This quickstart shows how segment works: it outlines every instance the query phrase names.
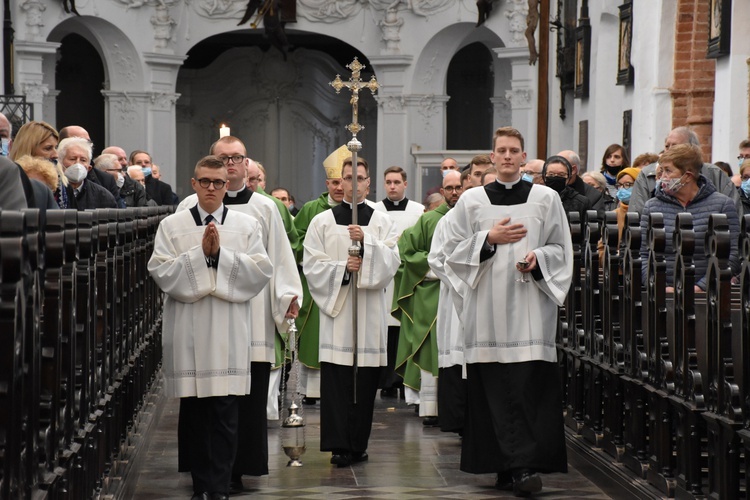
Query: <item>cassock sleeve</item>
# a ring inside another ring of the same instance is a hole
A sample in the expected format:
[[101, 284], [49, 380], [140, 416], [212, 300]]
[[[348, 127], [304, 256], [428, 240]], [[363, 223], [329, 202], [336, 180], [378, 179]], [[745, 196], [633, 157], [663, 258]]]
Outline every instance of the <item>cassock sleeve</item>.
[[465, 200], [460, 199], [452, 211], [456, 211], [445, 222], [445, 237], [444, 242], [446, 259], [445, 264], [453, 273], [471, 288], [475, 288], [486, 271], [491, 268], [494, 258], [481, 261], [480, 255], [489, 230], [482, 230], [473, 234], [473, 225], [470, 219], [467, 204], [461, 202]]
[[273, 266], [263, 246], [260, 225], [256, 222], [250, 230], [247, 247], [242, 249], [233, 249], [221, 244], [221, 234], [220, 238], [220, 255], [216, 273], [216, 285], [213, 295], [228, 302], [239, 303], [248, 301], [255, 296], [265, 287], [273, 273]]
[[325, 231], [326, 227], [325, 220], [329, 214], [321, 215], [313, 219], [308, 227], [304, 241], [303, 271], [307, 280], [311, 296], [322, 312], [332, 317], [336, 317], [340, 312], [345, 302], [348, 289], [342, 286], [343, 277], [346, 271], [346, 260], [341, 261], [333, 259], [326, 251]]
[[559, 197], [555, 196], [549, 206], [548, 216], [543, 220], [542, 239], [543, 245], [533, 250], [536, 256], [538, 269], [542, 272], [543, 279], [532, 281], [559, 306], [563, 305], [571, 284], [573, 268], [572, 261], [573, 255], [572, 240], [566, 215]]
[[148, 269], [154, 280], [161, 290], [175, 300], [187, 303], [193, 303], [212, 293], [216, 286], [215, 271], [207, 266], [201, 245], [195, 246], [183, 253], [178, 253], [172, 242], [164, 223], [158, 228], [154, 244], [154, 250], [148, 264]]
[[438, 223], [434, 232], [429, 253], [427, 258], [429, 266], [436, 276], [449, 288], [451, 297], [455, 305], [457, 311], [463, 311], [463, 297], [465, 293], [464, 289], [467, 285], [457, 277], [449, 267], [445, 266], [445, 262], [447, 257], [445, 253], [445, 227], [446, 221], [452, 212], [448, 212]]
[[[364, 253], [361, 268], [358, 274], [358, 288], [365, 289], [384, 289], [394, 277], [400, 265], [400, 259], [397, 244], [399, 237], [395, 224], [390, 217], [385, 216], [377, 227], [375, 233], [371, 233], [365, 230], [364, 235]], [[372, 227], [366, 226], [365, 229]]]
[[[303, 293], [301, 282], [291, 244], [288, 238], [288, 233], [278, 210], [272, 210], [267, 221], [269, 228], [267, 252], [273, 260], [274, 270], [270, 280], [271, 300], [271, 310], [277, 328], [282, 334], [288, 330], [289, 324], [285, 321], [285, 316], [293, 298], [297, 296], [297, 301], [301, 306]], [[295, 237], [297, 231], [292, 227]]]

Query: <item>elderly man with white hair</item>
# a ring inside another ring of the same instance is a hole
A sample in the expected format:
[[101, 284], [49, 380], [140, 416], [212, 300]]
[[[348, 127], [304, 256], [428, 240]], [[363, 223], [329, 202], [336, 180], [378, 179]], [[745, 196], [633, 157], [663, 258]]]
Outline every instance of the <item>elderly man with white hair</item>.
[[86, 180], [91, 164], [92, 149], [89, 141], [79, 137], [68, 137], [60, 142], [57, 149], [59, 161], [62, 166], [65, 176], [69, 182], [66, 188], [69, 201], [69, 208], [74, 208], [80, 211], [99, 208], [118, 208], [117, 202], [112, 194], [108, 190], [97, 184]]
[[95, 169], [109, 174], [114, 178], [119, 189], [119, 194], [122, 201], [127, 208], [147, 206], [149, 200], [144, 187], [140, 184], [128, 176], [127, 172], [123, 172], [123, 167], [116, 154], [112, 153], [103, 153], [93, 161]]

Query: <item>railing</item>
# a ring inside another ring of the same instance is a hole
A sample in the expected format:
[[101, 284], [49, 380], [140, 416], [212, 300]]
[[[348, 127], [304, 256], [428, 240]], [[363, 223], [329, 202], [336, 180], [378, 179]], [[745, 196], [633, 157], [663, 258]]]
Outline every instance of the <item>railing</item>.
[[29, 211], [0, 211], [0, 498], [91, 498], [102, 491], [103, 480], [127, 448], [132, 423], [159, 368], [161, 357], [161, 294], [146, 272], [158, 223], [168, 212], [164, 207], [77, 212], [72, 210]]

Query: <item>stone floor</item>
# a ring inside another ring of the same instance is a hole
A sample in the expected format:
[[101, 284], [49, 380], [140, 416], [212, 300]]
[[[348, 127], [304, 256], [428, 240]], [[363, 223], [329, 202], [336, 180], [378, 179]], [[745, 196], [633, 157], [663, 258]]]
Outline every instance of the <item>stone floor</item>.
[[[426, 498], [475, 499], [504, 498], [510, 495], [494, 490], [494, 475], [473, 475], [459, 471], [460, 439], [457, 435], [441, 432], [436, 428], [425, 428], [413, 410], [401, 400], [391, 398], [381, 399], [378, 395], [373, 430], [368, 451], [371, 460], [344, 468], [337, 468], [329, 464], [330, 454], [319, 452], [319, 405], [304, 406], [307, 451], [302, 458], [304, 467], [286, 467], [288, 459], [281, 450], [279, 421], [269, 421], [269, 475], [261, 477], [243, 477], [246, 492], [231, 498], [278, 499], [286, 498], [334, 500], [356, 498], [420, 499]], [[176, 436], [178, 401], [161, 399], [157, 422], [149, 438], [149, 445], [129, 479], [136, 482], [133, 497], [139, 500], [174, 499], [188, 499], [192, 492], [190, 474], [177, 473], [177, 451]], [[595, 484], [581, 473], [586, 470], [586, 463], [576, 464], [571, 461], [569, 473], [543, 476], [544, 488], [536, 497], [550, 499], [571, 498], [604, 499], [621, 497], [611, 484]]]

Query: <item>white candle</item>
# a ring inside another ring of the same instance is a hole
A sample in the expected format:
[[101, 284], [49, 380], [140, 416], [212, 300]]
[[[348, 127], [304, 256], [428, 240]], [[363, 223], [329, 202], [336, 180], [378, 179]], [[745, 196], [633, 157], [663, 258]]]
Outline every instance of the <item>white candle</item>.
[[225, 137], [230, 135], [230, 128], [224, 124], [221, 124], [220, 129], [220, 138]]

